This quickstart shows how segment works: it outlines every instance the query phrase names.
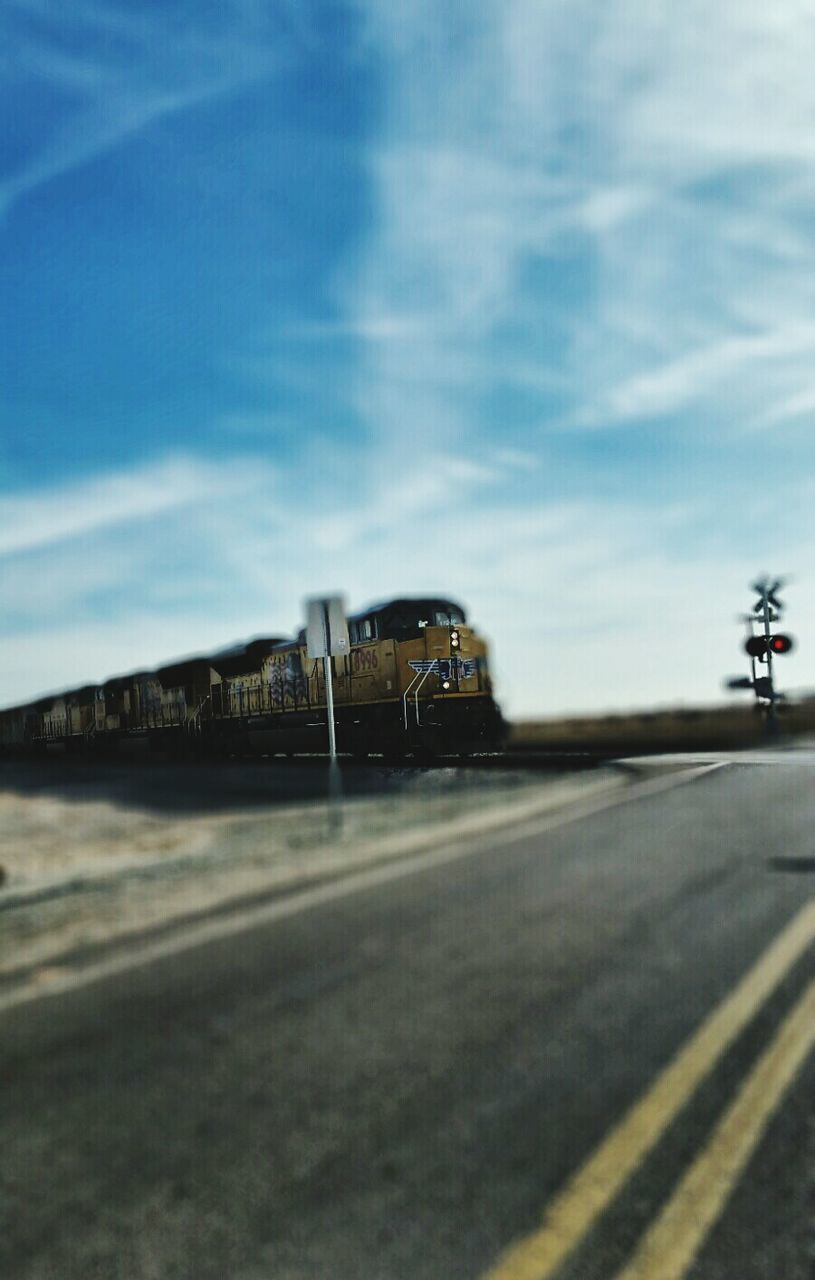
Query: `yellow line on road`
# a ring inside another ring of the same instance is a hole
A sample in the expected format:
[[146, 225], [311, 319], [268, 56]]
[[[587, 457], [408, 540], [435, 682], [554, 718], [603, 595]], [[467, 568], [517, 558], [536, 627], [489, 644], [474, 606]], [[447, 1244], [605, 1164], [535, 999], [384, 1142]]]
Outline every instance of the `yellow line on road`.
[[707, 1018], [641, 1098], [628, 1111], [546, 1209], [540, 1229], [509, 1248], [482, 1280], [545, 1280], [576, 1247], [690, 1098], [693, 1092], [815, 938], [815, 898], [802, 908], [733, 990]]
[[681, 1280], [712, 1227], [720, 1215], [736, 1181], [759, 1142], [773, 1114], [815, 1043], [815, 984], [814, 980], [786, 1020], [716, 1127], [710, 1139], [679, 1184], [675, 1192], [646, 1234], [626, 1267], [619, 1274], [616, 1280]]

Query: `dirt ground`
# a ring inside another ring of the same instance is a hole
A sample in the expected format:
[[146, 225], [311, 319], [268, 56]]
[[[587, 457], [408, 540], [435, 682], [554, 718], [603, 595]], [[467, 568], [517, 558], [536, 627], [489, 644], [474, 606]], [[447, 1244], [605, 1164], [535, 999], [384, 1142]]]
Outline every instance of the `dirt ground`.
[[448, 838], [569, 803], [583, 795], [624, 785], [624, 775], [608, 767], [585, 773], [545, 774], [516, 770], [489, 773], [466, 767], [423, 769], [358, 768], [343, 771], [341, 799], [328, 798], [325, 764], [306, 763], [281, 766], [250, 762], [225, 768], [161, 765], [132, 769], [126, 765], [49, 762], [42, 764], [4, 764], [0, 770], [0, 983], [36, 976], [47, 982], [52, 966], [126, 936], [134, 936], [262, 895], [296, 888]]

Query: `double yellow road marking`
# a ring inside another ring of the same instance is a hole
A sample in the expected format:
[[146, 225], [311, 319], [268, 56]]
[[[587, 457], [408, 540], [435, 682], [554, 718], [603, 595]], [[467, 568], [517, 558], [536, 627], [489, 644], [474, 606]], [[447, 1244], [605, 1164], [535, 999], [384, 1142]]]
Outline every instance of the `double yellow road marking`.
[[681, 1280], [707, 1234], [719, 1216], [735, 1182], [756, 1147], [775, 1110], [815, 1042], [815, 982], [811, 983], [786, 1020], [712, 1133], [709, 1142], [691, 1166], [626, 1267], [617, 1275], [619, 1280]]
[[[725, 1000], [719, 1005], [549, 1205], [539, 1230], [512, 1246], [487, 1273], [483, 1280], [546, 1280], [581, 1241], [691, 1097], [698, 1086], [815, 939], [815, 899], [804, 906]], [[724, 1204], [734, 1180], [757, 1143], [773, 1111], [815, 1040], [814, 989], [810, 987], [750, 1076], [704, 1150], [618, 1280], [679, 1280]], [[666, 1269], [663, 1256], [656, 1267], [652, 1260], [671, 1247], [674, 1270]], [[694, 1214], [699, 1195], [710, 1199], [697, 1224]]]

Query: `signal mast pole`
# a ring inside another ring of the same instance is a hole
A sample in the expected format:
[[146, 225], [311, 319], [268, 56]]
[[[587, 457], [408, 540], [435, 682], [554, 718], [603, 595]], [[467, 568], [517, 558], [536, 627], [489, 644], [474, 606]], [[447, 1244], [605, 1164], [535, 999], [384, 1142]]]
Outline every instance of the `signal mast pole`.
[[767, 714], [768, 726], [771, 732], [777, 726], [776, 698], [773, 679], [773, 657], [771, 645], [771, 621], [779, 616], [771, 608], [770, 602], [771, 597], [776, 604], [781, 605], [772, 592], [780, 586], [780, 582], [776, 582], [772, 587], [766, 582], [762, 582], [755, 585], [760, 594], [754, 611], [761, 613], [765, 639], [769, 705]]
[[[776, 594], [782, 585], [782, 580], [778, 579], [772, 582], [767, 578], [753, 584], [754, 590], [758, 591], [758, 599], [754, 606], [753, 613], [763, 625], [763, 640], [761, 660], [766, 662], [767, 674], [761, 682], [763, 695], [768, 701], [767, 714], [768, 731], [772, 733], [777, 730], [777, 708], [778, 696], [775, 690], [773, 674], [773, 657], [776, 652], [785, 653], [792, 647], [792, 641], [787, 636], [773, 636], [771, 624], [780, 620], [783, 604]], [[756, 663], [755, 654], [751, 652], [751, 658], [754, 688], [758, 697], [758, 683], [755, 676]], [[753, 629], [751, 619], [751, 634]]]

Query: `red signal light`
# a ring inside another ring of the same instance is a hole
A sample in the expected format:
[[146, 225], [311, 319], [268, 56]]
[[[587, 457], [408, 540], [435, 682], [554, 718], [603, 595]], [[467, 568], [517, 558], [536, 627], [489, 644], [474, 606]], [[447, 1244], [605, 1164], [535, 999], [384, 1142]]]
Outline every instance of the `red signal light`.
[[778, 634], [768, 638], [762, 635], [755, 635], [748, 638], [745, 643], [745, 650], [751, 657], [764, 659], [769, 652], [773, 654], [787, 654], [793, 647], [793, 641], [790, 636], [783, 634]]
[[782, 634], [777, 634], [770, 639], [770, 648], [773, 653], [784, 654], [790, 651], [793, 646], [793, 642], [790, 636]]

